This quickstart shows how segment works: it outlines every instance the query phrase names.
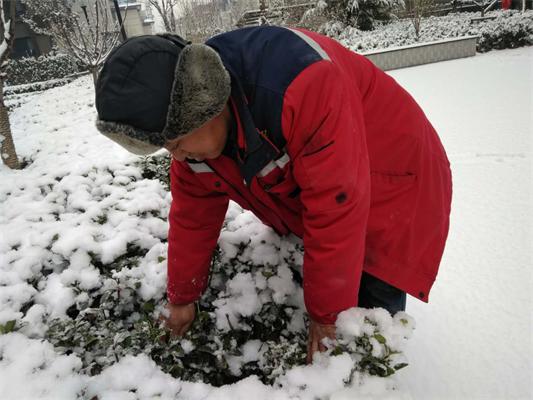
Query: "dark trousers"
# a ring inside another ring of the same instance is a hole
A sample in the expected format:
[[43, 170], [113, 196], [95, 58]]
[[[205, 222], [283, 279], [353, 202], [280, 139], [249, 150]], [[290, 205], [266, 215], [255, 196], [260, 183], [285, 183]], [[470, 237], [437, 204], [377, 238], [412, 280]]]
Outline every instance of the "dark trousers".
[[406, 293], [386, 283], [381, 280], [363, 272], [360, 285], [358, 301], [358, 307], [367, 308], [371, 308], [380, 307], [386, 309], [392, 315], [399, 311], [405, 311], [406, 305]]

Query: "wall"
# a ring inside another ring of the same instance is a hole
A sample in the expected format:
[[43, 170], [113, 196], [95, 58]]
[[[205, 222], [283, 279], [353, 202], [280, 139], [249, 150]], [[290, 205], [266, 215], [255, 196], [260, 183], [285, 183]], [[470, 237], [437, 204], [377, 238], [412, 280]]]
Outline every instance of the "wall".
[[372, 61], [375, 65], [384, 70], [389, 70], [431, 63], [448, 60], [473, 56], [476, 54], [476, 48], [477, 36], [468, 36], [459, 38], [419, 44], [361, 53]]

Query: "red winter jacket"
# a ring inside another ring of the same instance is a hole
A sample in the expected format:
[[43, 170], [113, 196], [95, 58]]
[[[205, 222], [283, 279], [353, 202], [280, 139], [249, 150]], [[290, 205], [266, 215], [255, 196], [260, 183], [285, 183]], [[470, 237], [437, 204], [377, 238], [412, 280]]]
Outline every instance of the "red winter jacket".
[[[426, 302], [437, 273], [448, 232], [452, 186], [449, 162], [436, 132], [416, 102], [395, 80], [377, 68], [365, 58], [348, 50], [333, 40], [311, 32], [284, 30], [319, 53], [321, 58], [302, 69], [288, 84], [283, 94], [280, 126], [286, 142], [285, 153], [270, 163], [246, 185], [235, 160], [224, 156], [198, 164], [173, 161], [171, 168], [171, 187], [173, 199], [169, 218], [168, 297], [171, 303], [187, 303], [198, 299], [205, 289], [208, 279], [210, 260], [222, 226], [229, 199], [252, 211], [265, 223], [282, 235], [292, 232], [304, 239], [304, 296], [307, 309], [312, 318], [321, 323], [333, 323], [338, 313], [357, 304], [360, 277], [362, 270]], [[238, 143], [245, 148], [246, 142], [238, 115]], [[227, 40], [235, 48], [235, 40], [221, 37], [219, 44]], [[270, 47], [285, 45], [270, 39]], [[242, 60], [246, 59], [247, 47], [242, 47]]]

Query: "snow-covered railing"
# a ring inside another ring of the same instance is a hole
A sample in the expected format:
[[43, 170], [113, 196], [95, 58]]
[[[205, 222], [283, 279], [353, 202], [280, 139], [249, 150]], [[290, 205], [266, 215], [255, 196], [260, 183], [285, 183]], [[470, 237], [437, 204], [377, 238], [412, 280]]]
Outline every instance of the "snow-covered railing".
[[390, 70], [454, 59], [474, 56], [476, 53], [476, 44], [479, 36], [466, 36], [462, 37], [442, 40], [417, 44], [370, 51], [362, 54], [373, 62], [375, 65], [384, 70]]

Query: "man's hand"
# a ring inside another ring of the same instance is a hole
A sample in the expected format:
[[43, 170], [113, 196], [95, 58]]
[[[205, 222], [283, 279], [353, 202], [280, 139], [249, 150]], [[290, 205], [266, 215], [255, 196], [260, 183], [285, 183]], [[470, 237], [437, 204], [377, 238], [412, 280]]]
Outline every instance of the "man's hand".
[[196, 311], [195, 303], [185, 304], [181, 305], [168, 303], [166, 309], [168, 316], [161, 316], [161, 319], [164, 323], [166, 327], [170, 330], [172, 335], [179, 337], [183, 336], [189, 329], [194, 321]]
[[308, 343], [307, 348], [307, 362], [309, 365], [312, 361], [313, 355], [316, 351], [324, 352], [326, 348], [322, 343], [322, 339], [326, 338], [335, 339], [336, 328], [335, 325], [325, 324], [321, 324], [312, 320], [311, 319], [309, 327]]

